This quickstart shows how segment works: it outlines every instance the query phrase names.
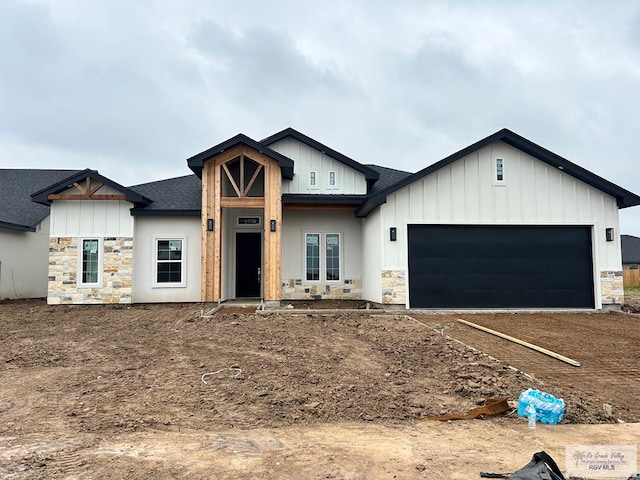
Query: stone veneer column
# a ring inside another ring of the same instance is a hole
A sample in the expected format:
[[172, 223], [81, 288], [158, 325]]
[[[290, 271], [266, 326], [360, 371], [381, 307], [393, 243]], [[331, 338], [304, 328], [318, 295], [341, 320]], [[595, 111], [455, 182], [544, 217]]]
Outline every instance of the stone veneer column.
[[406, 274], [404, 270], [383, 270], [381, 274], [382, 298], [382, 304], [406, 304], [406, 287], [405, 276]]
[[77, 282], [78, 262], [78, 248], [80, 239], [75, 237], [53, 237], [50, 239], [49, 262], [48, 293], [47, 300], [48, 304], [128, 304], [132, 302], [133, 250], [133, 237], [108, 237], [102, 239], [102, 259], [101, 286], [79, 287]]
[[600, 271], [601, 299], [603, 306], [608, 305], [622, 305], [624, 302], [623, 271]]

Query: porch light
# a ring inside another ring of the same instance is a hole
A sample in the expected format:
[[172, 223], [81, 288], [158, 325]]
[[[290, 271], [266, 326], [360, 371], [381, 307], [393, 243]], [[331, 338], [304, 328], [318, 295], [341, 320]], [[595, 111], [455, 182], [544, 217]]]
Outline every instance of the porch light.
[[390, 227], [390, 241], [396, 241], [397, 239], [397, 228], [395, 227]]
[[208, 218], [207, 221], [207, 231], [213, 231], [214, 229], [214, 219], [210, 218]]
[[276, 221], [277, 220], [273, 219], [271, 220], [270, 221], [270, 231], [272, 232], [276, 232]]
[[614, 241], [614, 229], [612, 228], [606, 228], [606, 241], [609, 242]]

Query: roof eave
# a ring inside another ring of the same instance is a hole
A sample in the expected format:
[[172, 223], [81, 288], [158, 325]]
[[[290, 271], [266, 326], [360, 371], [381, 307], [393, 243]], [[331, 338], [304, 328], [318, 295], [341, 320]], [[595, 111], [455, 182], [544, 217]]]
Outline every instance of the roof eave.
[[426, 176], [459, 160], [480, 149], [497, 141], [502, 141], [526, 153], [543, 162], [560, 169], [569, 175], [615, 198], [619, 209], [640, 205], [640, 196], [633, 193], [595, 174], [505, 128], [484, 138], [441, 160], [372, 195], [356, 212], [356, 216], [366, 216], [378, 206], [386, 202], [386, 196]]
[[55, 194], [70, 188], [70, 184], [88, 177], [90, 177], [125, 194], [127, 201], [136, 205], [147, 205], [152, 203], [152, 200], [140, 194], [129, 188], [119, 184], [108, 178], [100, 175], [98, 171], [89, 169], [85, 169], [74, 174], [41, 190], [30, 195], [33, 202], [48, 206], [50, 206], [52, 202], [48, 199], [48, 195]]
[[19, 231], [26, 232], [33, 232], [37, 231], [35, 226], [30, 226], [0, 221], [0, 228], [2, 228]]
[[311, 138], [294, 129], [289, 127], [260, 141], [261, 144], [268, 146], [287, 137], [291, 137], [310, 147], [315, 149], [344, 164], [364, 174], [366, 180], [371, 181], [379, 180], [379, 173], [372, 169]]
[[194, 216], [201, 217], [201, 209], [155, 209], [135, 208], [135, 207], [130, 209], [131, 216]]
[[243, 134], [239, 134], [221, 143], [206, 150], [187, 159], [188, 167], [200, 178], [202, 178], [202, 169], [204, 162], [221, 153], [238, 145], [242, 144], [257, 151], [262, 154], [267, 156], [277, 162], [281, 169], [282, 177], [286, 179], [293, 179], [293, 160], [258, 142]]
[[339, 205], [350, 205], [357, 206], [362, 204], [366, 199], [366, 195], [355, 195], [309, 194], [282, 194], [282, 201], [283, 205], [297, 204], [320, 205], [326, 204]]

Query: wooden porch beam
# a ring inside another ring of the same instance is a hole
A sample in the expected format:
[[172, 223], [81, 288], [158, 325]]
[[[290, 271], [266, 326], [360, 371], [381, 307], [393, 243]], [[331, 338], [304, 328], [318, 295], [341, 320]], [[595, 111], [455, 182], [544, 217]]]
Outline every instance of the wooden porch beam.
[[222, 197], [220, 200], [221, 207], [226, 208], [263, 208], [265, 205], [265, 201], [263, 197], [244, 197], [240, 198], [230, 197]]

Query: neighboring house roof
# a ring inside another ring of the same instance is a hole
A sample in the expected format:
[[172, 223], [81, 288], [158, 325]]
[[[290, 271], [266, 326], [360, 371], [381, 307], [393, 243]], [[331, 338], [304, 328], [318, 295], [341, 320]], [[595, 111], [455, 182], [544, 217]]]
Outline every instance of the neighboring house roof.
[[68, 177], [77, 170], [62, 170], [44, 169], [40, 170], [26, 169], [0, 169], [0, 227], [23, 231], [35, 231], [37, 225], [49, 215], [49, 208], [32, 202], [29, 196], [29, 192], [34, 192], [46, 187], [52, 183]]
[[371, 188], [369, 193], [372, 194], [376, 193], [398, 182], [411, 175], [413, 173], [376, 165], [368, 165], [366, 166], [378, 172], [380, 177]]
[[260, 141], [261, 144], [268, 146], [273, 144], [281, 140], [289, 137], [293, 138], [306, 145], [317, 150], [338, 161], [364, 174], [367, 181], [376, 181], [379, 177], [379, 172], [369, 166], [360, 163], [311, 138], [294, 129], [289, 127]]
[[132, 190], [152, 200], [154, 202], [142, 208], [134, 208], [130, 210], [133, 215], [159, 216], [174, 215], [192, 215], [199, 216], [201, 212], [201, 180], [194, 174], [147, 183], [128, 187]]
[[498, 141], [502, 141], [528, 154], [541, 161], [561, 170], [565, 173], [596, 188], [616, 198], [618, 207], [623, 208], [640, 205], [640, 196], [614, 184], [597, 175], [542, 147], [507, 129], [503, 129], [431, 165], [370, 196], [367, 200], [356, 212], [356, 216], [366, 216], [378, 206], [386, 202], [386, 196], [443, 168], [486, 146]]
[[141, 204], [144, 205], [151, 203], [150, 199], [101, 175], [96, 170], [85, 169], [63, 179], [35, 193], [31, 194], [32, 201], [45, 205], [50, 205], [51, 201], [47, 198], [49, 194], [57, 194], [73, 187], [73, 183], [81, 182], [88, 177], [112, 188], [120, 192], [125, 195], [126, 200], [137, 205]]
[[640, 263], [640, 238], [635, 236], [627, 235], [621, 235], [622, 263], [625, 264], [636, 263]]
[[203, 165], [205, 161], [222, 152], [238, 145], [243, 144], [257, 151], [278, 162], [281, 169], [282, 177], [288, 179], [292, 179], [294, 162], [289, 158], [271, 149], [266, 145], [256, 141], [243, 134], [239, 134], [223, 142], [187, 159], [188, 167], [201, 179]]

